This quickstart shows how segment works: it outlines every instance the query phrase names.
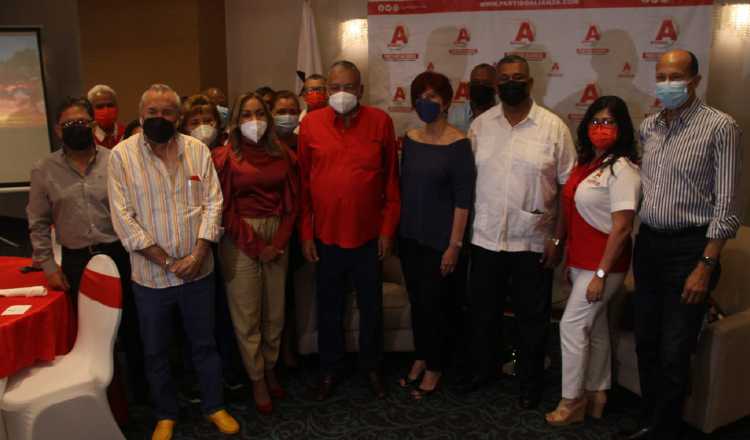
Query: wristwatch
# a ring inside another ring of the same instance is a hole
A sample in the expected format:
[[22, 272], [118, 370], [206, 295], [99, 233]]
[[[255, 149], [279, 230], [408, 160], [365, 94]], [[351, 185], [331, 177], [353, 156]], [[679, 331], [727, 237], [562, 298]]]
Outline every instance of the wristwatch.
[[600, 268], [595, 272], [595, 276], [600, 279], [602, 279], [606, 278], [607, 274], [605, 270]]
[[718, 265], [718, 261], [717, 259], [706, 256], [702, 256], [702, 257], [700, 261], [705, 265], [710, 268], [714, 268]]
[[562, 241], [558, 238], [549, 238], [548, 240], [552, 242], [555, 245], [553, 246], [559, 247], [561, 242]]
[[166, 256], [164, 262], [164, 268], [167, 269], [173, 264], [175, 260], [172, 257], [168, 256]]

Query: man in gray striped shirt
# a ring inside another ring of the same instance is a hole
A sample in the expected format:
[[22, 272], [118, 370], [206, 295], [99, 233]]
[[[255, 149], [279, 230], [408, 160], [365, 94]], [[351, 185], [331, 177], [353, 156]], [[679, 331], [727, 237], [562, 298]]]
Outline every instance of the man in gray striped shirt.
[[734, 238], [740, 225], [737, 195], [741, 163], [740, 130], [733, 118], [705, 104], [695, 93], [701, 78], [696, 57], [689, 51], [675, 50], [663, 54], [656, 67], [656, 94], [666, 109], [647, 118], [641, 125], [640, 134], [643, 150], [642, 173], [643, 195], [640, 217], [642, 221], [634, 252], [634, 273], [636, 282], [635, 307], [635, 329], [642, 398], [642, 428], [627, 438], [632, 439], [681, 439], [683, 405], [687, 389], [690, 361], [707, 307], [707, 295], [717, 284], [720, 272], [719, 255], [727, 239]]

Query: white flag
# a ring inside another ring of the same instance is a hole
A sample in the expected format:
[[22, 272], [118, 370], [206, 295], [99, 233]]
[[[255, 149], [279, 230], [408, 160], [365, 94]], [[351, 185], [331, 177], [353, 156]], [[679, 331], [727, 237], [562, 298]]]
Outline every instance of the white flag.
[[312, 8], [309, 0], [304, 0], [302, 7], [302, 20], [298, 45], [297, 64], [296, 87], [297, 92], [301, 91], [303, 84], [301, 77], [306, 77], [314, 73], [323, 74], [320, 51]]

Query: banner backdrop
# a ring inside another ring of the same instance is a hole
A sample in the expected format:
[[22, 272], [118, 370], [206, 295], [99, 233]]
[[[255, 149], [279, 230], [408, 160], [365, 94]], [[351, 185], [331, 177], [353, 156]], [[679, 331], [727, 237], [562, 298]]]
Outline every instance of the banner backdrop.
[[419, 122], [411, 107], [409, 91], [411, 81], [421, 72], [431, 69], [449, 76], [454, 88], [454, 104], [468, 101], [468, 78], [472, 68], [479, 63], [495, 64], [504, 56], [511, 53], [522, 55], [529, 61], [534, 82], [532, 95], [537, 102], [554, 111], [567, 122], [574, 132], [587, 107], [600, 95], [617, 95], [627, 102], [635, 124], [639, 124], [645, 116], [662, 108], [654, 96], [656, 62], [661, 53], [676, 48], [689, 49], [698, 57], [703, 78], [698, 92], [701, 96], [705, 93], [712, 29], [712, 0], [706, 0], [431, 0], [369, 1], [368, 8], [369, 69], [370, 103], [389, 112], [393, 118], [398, 135]]

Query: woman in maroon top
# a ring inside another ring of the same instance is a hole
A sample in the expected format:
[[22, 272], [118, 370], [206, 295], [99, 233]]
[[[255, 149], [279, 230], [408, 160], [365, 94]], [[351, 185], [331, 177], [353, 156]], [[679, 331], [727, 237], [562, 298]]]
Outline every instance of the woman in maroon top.
[[254, 398], [259, 412], [268, 413], [272, 411], [271, 396], [281, 398], [285, 394], [276, 378], [274, 368], [278, 358], [281, 334], [284, 324], [284, 296], [288, 257], [287, 252], [288, 242], [297, 216], [297, 195], [298, 181], [295, 155], [276, 136], [272, 117], [259, 94], [249, 93], [238, 98], [229, 120], [229, 138], [227, 144], [214, 150], [213, 155], [224, 197], [223, 223], [225, 235], [220, 244], [219, 251], [221, 268], [224, 274], [233, 324], [245, 367], [252, 381]]

